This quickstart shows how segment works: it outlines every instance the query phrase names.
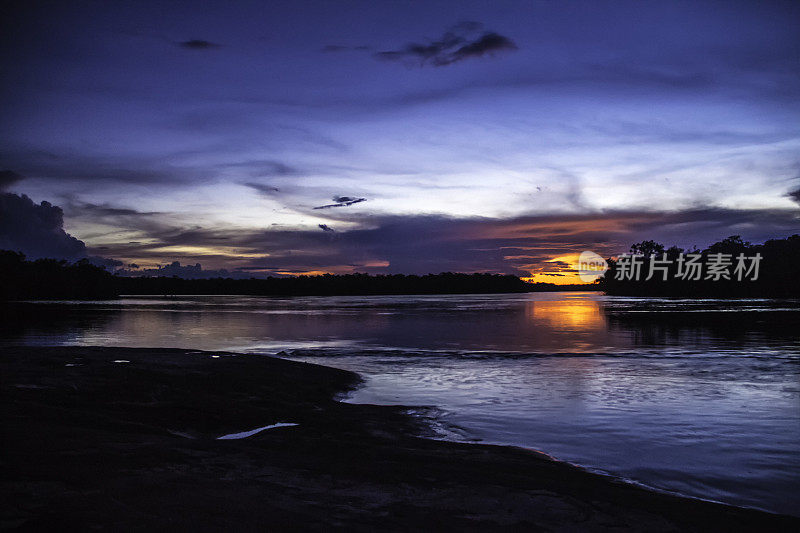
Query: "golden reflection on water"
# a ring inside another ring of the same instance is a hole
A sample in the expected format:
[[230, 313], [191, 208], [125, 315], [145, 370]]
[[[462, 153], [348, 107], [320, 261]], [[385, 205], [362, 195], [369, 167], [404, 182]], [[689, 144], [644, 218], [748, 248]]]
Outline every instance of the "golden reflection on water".
[[194, 349], [279, 351], [287, 348], [350, 347], [355, 350], [370, 347], [398, 349], [479, 350], [518, 352], [588, 352], [630, 345], [628, 332], [610, 330], [604, 302], [594, 293], [532, 293], [522, 297], [514, 295], [487, 296], [397, 297], [278, 299], [235, 297], [187, 297], [178, 301], [142, 297], [115, 304], [97, 303], [65, 309], [60, 323], [49, 316], [45, 329], [35, 323], [28, 328], [28, 335], [49, 336], [50, 342], [118, 346], [175, 347]]
[[531, 301], [526, 304], [526, 316], [531, 320], [541, 323], [545, 323], [554, 329], [579, 330], [601, 330], [606, 328], [606, 320], [600, 302], [588, 299], [577, 298], [555, 301]]

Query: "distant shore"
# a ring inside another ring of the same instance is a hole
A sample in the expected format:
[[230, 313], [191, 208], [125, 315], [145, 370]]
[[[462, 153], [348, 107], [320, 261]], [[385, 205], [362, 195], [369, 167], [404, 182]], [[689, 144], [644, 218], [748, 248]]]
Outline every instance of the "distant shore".
[[74, 263], [53, 259], [27, 260], [24, 254], [7, 250], [0, 250], [0, 302], [39, 299], [57, 300], [62, 299], [113, 299], [123, 295], [231, 295], [254, 296], [331, 296], [481, 294], [516, 293], [591, 289], [590, 285], [557, 285], [550, 283], [529, 283], [516, 276], [484, 273], [460, 273], [446, 272], [426, 275], [378, 274], [303, 275], [259, 278], [226, 277], [185, 278], [161, 276], [156, 277], [113, 274], [85, 259]]
[[0, 524], [5, 530], [99, 528], [148, 530], [169, 527], [198, 530], [258, 530], [279, 528], [369, 530], [491, 530], [506, 529], [670, 531], [797, 530], [800, 519], [656, 493], [555, 461], [539, 453], [511, 447], [444, 442], [417, 436], [431, 434], [424, 419], [407, 415], [404, 408], [335, 402], [335, 397], [359, 384], [357, 374], [326, 367], [261, 356], [181, 350], [84, 347], [5, 347], [0, 362], [3, 434], [0, 484], [3, 490]]

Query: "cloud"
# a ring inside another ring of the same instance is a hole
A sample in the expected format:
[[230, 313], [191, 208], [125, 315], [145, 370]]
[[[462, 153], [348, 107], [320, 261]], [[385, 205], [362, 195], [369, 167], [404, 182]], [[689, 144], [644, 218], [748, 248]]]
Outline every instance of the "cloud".
[[134, 217], [160, 215], [160, 212], [145, 212], [129, 208], [117, 207], [107, 204], [96, 204], [85, 202], [68, 202], [68, 212], [80, 212], [81, 215], [88, 215], [91, 217]]
[[226, 278], [247, 279], [251, 277], [250, 273], [234, 272], [230, 272], [226, 269], [208, 270], [204, 270], [201, 264], [197, 263], [193, 265], [182, 265], [179, 261], [175, 261], [169, 264], [151, 268], [138, 269], [138, 265], [134, 264], [129, 265], [132, 269], [121, 269], [116, 271], [116, 274], [128, 277], [134, 276], [157, 277], [161, 276], [168, 277], [175, 276], [186, 279], [199, 279]]
[[251, 182], [246, 182], [241, 184], [257, 191], [260, 195], [268, 196], [280, 191], [277, 187], [264, 184], [257, 183]]
[[361, 202], [367, 200], [364, 198], [356, 198], [344, 196], [336, 196], [332, 199], [338, 203], [343, 203], [346, 205], [351, 205], [355, 203]]
[[301, 172], [296, 168], [279, 161], [273, 160], [254, 160], [234, 163], [223, 165], [224, 168], [238, 170], [245, 169], [252, 177], [282, 177], [298, 175]]
[[218, 48], [222, 45], [205, 40], [199, 39], [191, 39], [186, 41], [176, 42], [177, 45], [183, 48], [195, 50], [201, 50]]
[[426, 43], [410, 43], [398, 50], [378, 52], [374, 54], [377, 59], [392, 61], [409, 61], [420, 66], [429, 65], [439, 67], [449, 65], [467, 59], [480, 57], [497, 52], [517, 49], [516, 45], [511, 39], [496, 32], [490, 31], [478, 33], [482, 28], [481, 23], [467, 22], [453, 27], [437, 40], [432, 40]]
[[473, 57], [480, 57], [488, 53], [503, 50], [514, 50], [518, 48], [513, 41], [506, 37], [494, 32], [487, 32], [477, 39], [462, 46], [451, 55], [448, 62], [454, 62]]
[[[631, 243], [649, 239], [686, 248], [710, 244], [732, 234], [740, 234], [746, 240], [757, 242], [796, 233], [800, 217], [796, 209], [761, 210], [697, 209], [682, 211], [599, 211], [576, 215], [535, 215], [504, 219], [477, 217], [456, 218], [437, 215], [366, 215], [337, 210], [328, 219], [345, 223], [348, 229], [336, 231], [327, 223], [303, 228], [186, 227], [165, 213], [145, 213], [121, 207], [83, 203], [68, 204], [101, 220], [105, 217], [136, 228], [141, 237], [91, 250], [106, 257], [89, 257], [94, 262], [112, 270], [126, 263], [164, 266], [126, 269], [125, 275], [176, 275], [184, 277], [253, 276], [280, 275], [290, 272], [355, 272], [423, 274], [447, 271], [508, 273], [526, 277], [533, 273], [572, 273], [570, 265], [563, 257], [590, 249], [607, 258], [628, 249]], [[46, 202], [36, 205], [28, 196], [5, 193], [0, 195], [0, 249], [20, 250], [30, 257], [53, 257], [74, 260], [88, 256], [85, 244], [64, 231], [62, 209]], [[362, 199], [353, 197], [335, 196], [336, 207]], [[212, 265], [212, 270], [203, 270], [200, 263]]]
[[350, 206], [362, 202], [366, 201], [366, 198], [359, 198], [344, 196], [335, 196], [331, 199], [336, 203], [314, 207], [315, 210], [337, 207]]
[[101, 267], [111, 272], [115, 272], [117, 269], [123, 265], [123, 262], [115, 259], [108, 258], [97, 256], [88, 257], [90, 263], [96, 266]]
[[116, 182], [152, 185], [159, 184], [195, 183], [217, 177], [216, 169], [165, 165], [163, 158], [132, 155], [89, 155], [67, 152], [57, 152], [35, 149], [17, 148], [0, 150], [0, 160], [8, 167], [17, 168], [26, 178], [59, 181], [83, 181]]
[[0, 173], [0, 191], [4, 190], [15, 183], [24, 179], [24, 176], [10, 170], [2, 170]]
[[572, 269], [566, 261], [557, 258], [590, 250], [607, 257], [623, 252], [633, 243], [652, 238], [668, 246], [675, 244], [685, 248], [695, 245], [705, 246], [732, 234], [741, 234], [744, 239], [754, 242], [796, 234], [799, 218], [796, 210], [749, 210], [697, 209], [688, 211], [661, 212], [647, 211], [611, 211], [572, 215], [525, 216], [510, 219], [458, 218], [429, 215], [405, 216], [350, 216], [345, 212], [331, 219], [357, 224], [357, 228], [336, 231], [334, 240], [324, 224], [302, 229], [183, 228], [167, 227], [147, 234], [147, 244], [122, 244], [103, 251], [105, 255], [122, 258], [142, 264], [177, 259], [187, 262], [200, 262], [233, 271], [245, 270], [259, 276], [292, 272], [358, 272], [423, 274], [447, 271], [508, 273], [528, 277], [532, 272], [571, 273]]
[[787, 196], [799, 204], [800, 204], [800, 186], [792, 190], [787, 193]]
[[61, 208], [44, 201], [39, 204], [34, 203], [28, 196], [8, 193], [0, 193], [0, 249], [20, 251], [30, 258], [53, 258], [75, 260], [86, 256], [86, 244], [65, 232], [63, 228], [63, 213]]

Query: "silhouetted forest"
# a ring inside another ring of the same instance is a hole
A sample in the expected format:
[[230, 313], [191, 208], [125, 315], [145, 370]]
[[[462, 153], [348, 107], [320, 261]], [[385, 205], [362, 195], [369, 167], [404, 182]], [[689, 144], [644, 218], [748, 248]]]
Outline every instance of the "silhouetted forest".
[[0, 251], [0, 300], [27, 299], [59, 299], [110, 298], [118, 294], [117, 279], [107, 271], [91, 264], [86, 259], [73, 263], [62, 260], [48, 259], [41, 259], [26, 262], [24, 254], [10, 251]]
[[[0, 300], [39, 299], [95, 299], [112, 298], [121, 294], [156, 295], [202, 295], [229, 294], [274, 296], [504, 293], [577, 290], [602, 290], [611, 295], [742, 296], [800, 296], [800, 234], [784, 239], [776, 239], [760, 244], [745, 242], [738, 236], [729, 237], [702, 250], [686, 250], [676, 247], [667, 248], [653, 240], [632, 245], [630, 252], [639, 258], [633, 263], [623, 258], [609, 259], [609, 270], [597, 283], [589, 285], [557, 285], [546, 283], [527, 283], [514, 275], [445, 273], [422, 275], [374, 275], [360, 274], [233, 279], [229, 278], [189, 279], [174, 277], [118, 277], [84, 259], [75, 263], [52, 259], [25, 260], [24, 254], [0, 250]], [[689, 272], [689, 259], [700, 268], [700, 272]], [[716, 264], [715, 270], [709, 270], [712, 263]]]
[[[630, 254], [638, 254], [641, 262], [636, 268], [640, 272], [637, 280], [629, 259], [608, 259], [609, 269], [597, 283], [597, 287], [612, 295], [750, 297], [791, 297], [800, 296], [800, 235], [795, 234], [787, 238], [769, 240], [762, 244], [750, 244], [737, 235], [726, 238], [704, 249], [685, 250], [675, 246], [668, 248], [652, 240], [631, 245]], [[701, 265], [698, 272], [689, 265], [689, 258], [696, 265]]]
[[423, 275], [371, 275], [363, 274], [304, 276], [258, 279], [237, 279], [225, 278], [203, 279], [186, 279], [175, 277], [126, 277], [116, 276], [84, 260], [73, 263], [51, 259], [26, 261], [24, 254], [0, 250], [0, 300], [27, 299], [95, 299], [110, 298], [123, 294], [183, 295], [194, 294], [210, 295], [214, 294], [269, 295], [283, 296], [300, 295], [356, 295], [423, 294], [507, 293], [549, 290], [570, 290], [551, 284], [530, 284], [513, 275], [447, 273]]

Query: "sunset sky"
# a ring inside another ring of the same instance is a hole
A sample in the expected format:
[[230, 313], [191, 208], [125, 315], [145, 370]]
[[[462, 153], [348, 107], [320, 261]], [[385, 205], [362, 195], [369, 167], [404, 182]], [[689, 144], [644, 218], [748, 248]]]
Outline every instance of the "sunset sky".
[[[607, 255], [623, 252], [634, 241], [652, 238], [669, 245], [702, 246], [736, 233], [753, 242], [800, 232], [800, 3], [789, 2], [190, 2], [20, 2], [3, 17], [0, 160], [5, 211], [0, 244], [34, 250], [28, 255], [102, 256], [139, 271], [176, 261], [248, 275], [320, 272], [421, 273], [448, 271], [506, 272], [549, 282], [571, 281], [569, 262], [584, 249]], [[40, 201], [62, 208], [65, 231], [85, 244], [68, 241]]]

